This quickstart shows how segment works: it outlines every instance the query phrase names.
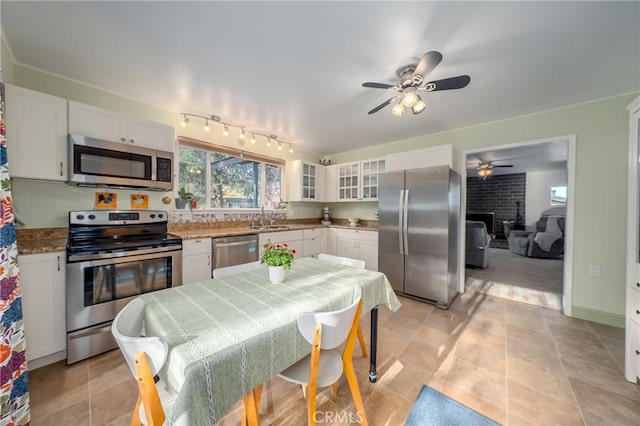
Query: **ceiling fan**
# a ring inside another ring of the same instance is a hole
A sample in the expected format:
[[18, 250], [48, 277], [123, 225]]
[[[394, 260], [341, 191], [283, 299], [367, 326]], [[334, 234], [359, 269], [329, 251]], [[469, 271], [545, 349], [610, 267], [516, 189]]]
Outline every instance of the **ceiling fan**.
[[442, 61], [442, 53], [435, 51], [431, 51], [424, 54], [418, 64], [407, 65], [398, 69], [396, 73], [400, 80], [394, 85], [381, 83], [367, 82], [362, 84], [363, 87], [385, 89], [398, 92], [398, 94], [369, 111], [368, 114], [372, 114], [380, 110], [396, 100], [401, 100], [392, 108], [392, 113], [399, 116], [403, 115], [405, 108], [411, 108], [413, 114], [417, 114], [421, 112], [425, 109], [426, 105], [417, 92], [422, 91], [429, 92], [445, 90], [460, 89], [466, 87], [470, 81], [470, 77], [466, 75], [431, 81], [426, 81], [426, 77]]
[[477, 169], [478, 171], [478, 175], [483, 179], [481, 180], [486, 180], [493, 172], [493, 168], [503, 167], [508, 168], [515, 167], [511, 164], [503, 165], [494, 165], [492, 161], [483, 160], [479, 162]]

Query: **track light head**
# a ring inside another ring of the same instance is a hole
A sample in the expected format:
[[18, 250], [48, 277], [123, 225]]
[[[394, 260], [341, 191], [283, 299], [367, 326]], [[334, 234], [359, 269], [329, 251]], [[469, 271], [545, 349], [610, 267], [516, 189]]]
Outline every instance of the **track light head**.
[[183, 114], [184, 118], [183, 119], [180, 123], [180, 124], [182, 128], [186, 128], [187, 124], [188, 124], [189, 120], [186, 115], [187, 114]]
[[225, 123], [224, 128], [223, 135], [226, 136], [230, 135], [229, 134], [229, 129], [227, 125]]
[[205, 119], [205, 123], [204, 130], [205, 132], [209, 132], [210, 130], [209, 124], [208, 123], [208, 119]]
[[289, 144], [289, 153], [293, 153], [294, 151], [291, 144]]
[[255, 139], [255, 134], [252, 134], [252, 136], [250, 140], [251, 145], [252, 144], [255, 144], [256, 140]]
[[245, 137], [245, 129], [243, 128], [242, 127], [241, 132], [239, 136], [240, 139], [244, 139]]

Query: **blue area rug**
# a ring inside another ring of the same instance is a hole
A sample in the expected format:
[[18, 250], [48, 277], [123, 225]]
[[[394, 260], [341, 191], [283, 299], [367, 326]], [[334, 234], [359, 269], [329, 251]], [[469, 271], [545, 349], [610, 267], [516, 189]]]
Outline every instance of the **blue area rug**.
[[437, 391], [425, 385], [424, 385], [419, 394], [406, 421], [405, 426], [450, 426], [448, 425], [473, 426], [479, 425], [486, 426], [495, 426], [499, 424], [483, 415]]

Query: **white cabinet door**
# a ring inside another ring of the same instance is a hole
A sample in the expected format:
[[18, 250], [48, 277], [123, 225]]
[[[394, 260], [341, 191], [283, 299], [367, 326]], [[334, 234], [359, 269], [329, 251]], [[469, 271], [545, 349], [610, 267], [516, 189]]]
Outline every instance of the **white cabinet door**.
[[322, 236], [318, 237], [310, 238], [303, 240], [303, 252], [304, 256], [315, 256], [322, 253]]
[[289, 201], [324, 201], [325, 193], [325, 185], [326, 175], [325, 166], [300, 160], [296, 160], [287, 163], [287, 173], [289, 185], [288, 188], [288, 195]]
[[174, 128], [166, 125], [132, 117], [129, 117], [127, 123], [128, 142], [137, 145], [165, 151], [174, 152]]
[[331, 165], [326, 167], [325, 192], [325, 202], [334, 202], [338, 201], [338, 165]]
[[208, 253], [183, 256], [182, 273], [182, 283], [183, 285], [199, 281], [211, 279], [212, 274], [211, 265], [211, 252]]
[[377, 241], [360, 240], [358, 243], [360, 252], [359, 253], [359, 258], [365, 262], [365, 268], [371, 270], [378, 271], [378, 245]]
[[327, 228], [326, 231], [327, 240], [326, 245], [326, 253], [329, 254], [333, 255], [337, 255], [337, 233], [335, 228]]
[[295, 231], [269, 232], [259, 234], [259, 256], [261, 257], [264, 250], [263, 246], [269, 240], [274, 244], [286, 243], [289, 248], [295, 250], [294, 257], [295, 258], [304, 256], [303, 231], [301, 230], [297, 230]]
[[9, 143], [7, 150], [8, 160], [12, 177], [63, 181], [67, 181], [67, 100], [11, 85], [6, 85], [6, 136]]
[[69, 101], [69, 133], [117, 142], [128, 143], [127, 136], [127, 119], [124, 114], [77, 102]]
[[384, 172], [386, 168], [386, 159], [373, 159], [371, 160], [364, 160], [361, 162], [362, 176], [361, 199], [367, 201], [374, 201], [378, 200], [378, 196], [379, 178], [380, 174]]
[[392, 171], [412, 169], [417, 167], [417, 160], [415, 151], [405, 151], [407, 152], [402, 152], [391, 154], [387, 157], [387, 171]]
[[360, 192], [360, 162], [355, 162], [353, 163], [338, 164], [338, 184], [337, 188], [338, 192], [338, 200], [343, 201], [357, 201], [361, 197]]
[[18, 260], [20, 271], [22, 291], [22, 299], [27, 355], [29, 361], [66, 350], [65, 262], [63, 252], [51, 253], [27, 255], [19, 255]]
[[449, 144], [447, 145], [443, 145], [427, 148], [417, 150], [416, 153], [417, 167], [428, 167], [446, 165], [453, 167], [453, 146]]
[[357, 241], [353, 239], [347, 238], [343, 238], [338, 234], [336, 242], [336, 255], [338, 256], [351, 258], [356, 259], [360, 259], [360, 252], [357, 246]]

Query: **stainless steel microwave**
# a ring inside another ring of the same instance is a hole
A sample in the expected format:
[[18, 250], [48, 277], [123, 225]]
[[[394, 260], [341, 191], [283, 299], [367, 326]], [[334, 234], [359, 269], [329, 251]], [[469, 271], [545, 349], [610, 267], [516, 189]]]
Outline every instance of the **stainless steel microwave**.
[[69, 169], [69, 183], [74, 185], [93, 186], [103, 185], [116, 187], [133, 188], [161, 191], [168, 191], [173, 189], [173, 171], [174, 153], [163, 151], [116, 142], [97, 139], [84, 136], [70, 134], [68, 139]]

